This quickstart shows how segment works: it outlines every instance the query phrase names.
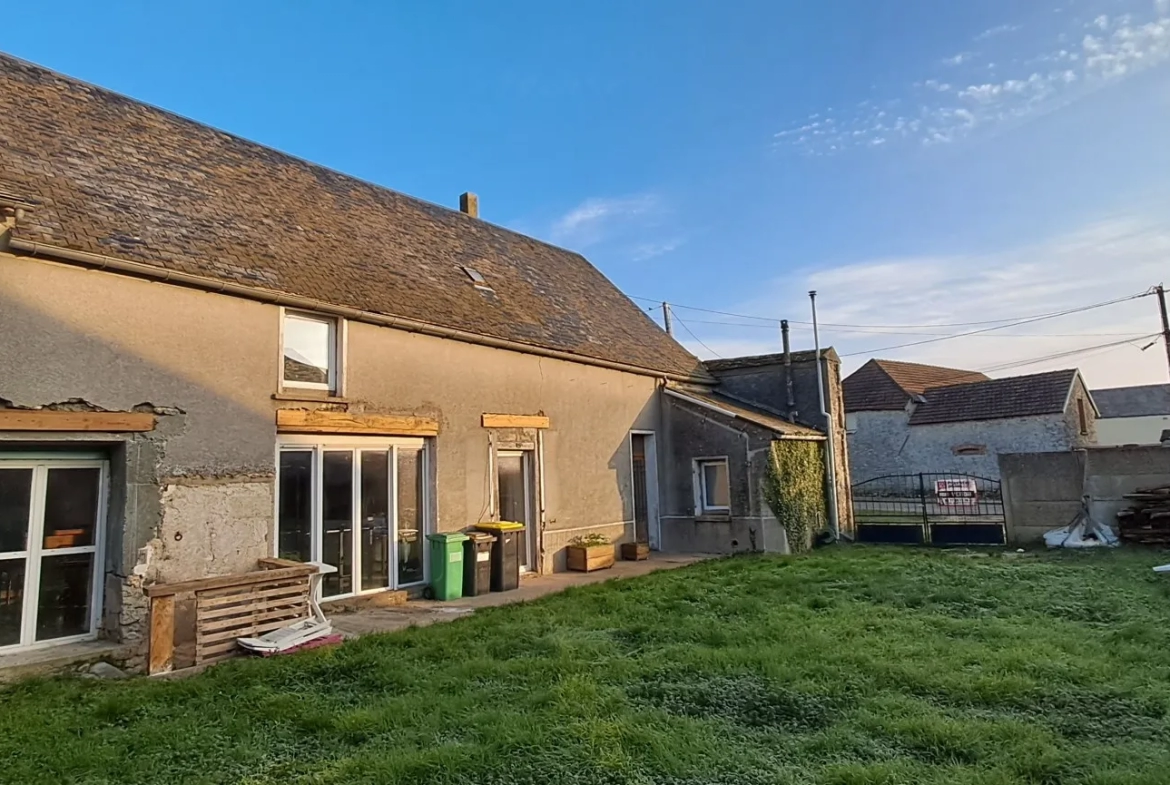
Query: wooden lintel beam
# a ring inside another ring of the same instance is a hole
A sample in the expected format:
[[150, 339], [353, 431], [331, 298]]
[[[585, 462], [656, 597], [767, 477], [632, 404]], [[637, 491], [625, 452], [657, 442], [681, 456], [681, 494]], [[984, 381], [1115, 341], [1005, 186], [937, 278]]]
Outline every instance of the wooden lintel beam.
[[145, 412], [100, 412], [12, 409], [0, 409], [0, 431], [102, 432], [146, 432], [155, 428], [155, 415]]
[[375, 435], [392, 436], [436, 436], [440, 430], [438, 420], [423, 417], [370, 414], [354, 414], [345, 412], [293, 409], [281, 409], [276, 412], [277, 431], [281, 433]]
[[317, 566], [309, 564], [301, 564], [294, 567], [275, 569], [266, 569], [243, 573], [222, 575], [179, 582], [154, 584], [144, 588], [147, 597], [154, 598], [212, 590], [239, 587], [305, 577], [317, 572]]
[[483, 413], [482, 418], [482, 426], [486, 428], [525, 428], [546, 429], [550, 427], [550, 418], [544, 415], [516, 415]]

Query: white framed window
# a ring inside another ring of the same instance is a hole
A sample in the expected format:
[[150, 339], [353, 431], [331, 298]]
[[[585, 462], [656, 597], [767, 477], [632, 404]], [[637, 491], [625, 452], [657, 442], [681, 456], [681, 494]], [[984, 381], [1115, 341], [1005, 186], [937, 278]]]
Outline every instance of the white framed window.
[[28, 648], [96, 638], [100, 615], [101, 585], [108, 465], [104, 460], [62, 459], [25, 459], [0, 455], [0, 650]]
[[728, 460], [726, 457], [696, 459], [694, 463], [694, 476], [696, 488], [696, 505], [699, 513], [730, 513], [730, 490]]
[[275, 556], [301, 561], [321, 561], [337, 568], [337, 572], [324, 575], [321, 591], [324, 598], [343, 597], [420, 584], [426, 581], [425, 535], [433, 529], [434, 494], [427, 441], [421, 438], [390, 438], [282, 436], [278, 445]]
[[283, 388], [306, 389], [333, 392], [339, 392], [341, 328], [338, 319], [290, 310], [283, 310], [281, 335], [282, 339], [281, 376]]

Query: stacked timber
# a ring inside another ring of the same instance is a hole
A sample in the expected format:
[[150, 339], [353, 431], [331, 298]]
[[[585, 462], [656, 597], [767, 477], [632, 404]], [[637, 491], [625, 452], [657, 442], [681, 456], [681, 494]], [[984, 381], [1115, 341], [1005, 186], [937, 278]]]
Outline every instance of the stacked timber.
[[1125, 498], [1132, 501], [1131, 508], [1117, 512], [1120, 536], [1123, 541], [1139, 544], [1164, 546], [1170, 545], [1170, 485], [1139, 490], [1135, 493], [1125, 494]]

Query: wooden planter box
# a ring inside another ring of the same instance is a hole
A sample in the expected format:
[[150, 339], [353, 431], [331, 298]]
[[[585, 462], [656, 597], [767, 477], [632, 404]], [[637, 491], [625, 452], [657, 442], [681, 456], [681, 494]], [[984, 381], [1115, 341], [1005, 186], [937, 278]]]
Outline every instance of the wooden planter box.
[[642, 543], [623, 543], [621, 546], [621, 558], [624, 560], [644, 560], [649, 558], [650, 549], [648, 543]]
[[582, 546], [567, 546], [567, 566], [569, 570], [588, 572], [612, 567], [615, 562], [615, 553], [613, 544], [586, 547]]

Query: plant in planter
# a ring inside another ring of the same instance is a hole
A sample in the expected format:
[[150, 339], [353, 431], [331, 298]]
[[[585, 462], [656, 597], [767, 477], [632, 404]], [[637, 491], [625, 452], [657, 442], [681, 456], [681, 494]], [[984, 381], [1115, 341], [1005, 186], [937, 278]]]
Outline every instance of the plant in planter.
[[588, 572], [611, 567], [614, 563], [615, 557], [614, 545], [605, 537], [596, 533], [575, 537], [567, 545], [567, 565], [569, 570]]

